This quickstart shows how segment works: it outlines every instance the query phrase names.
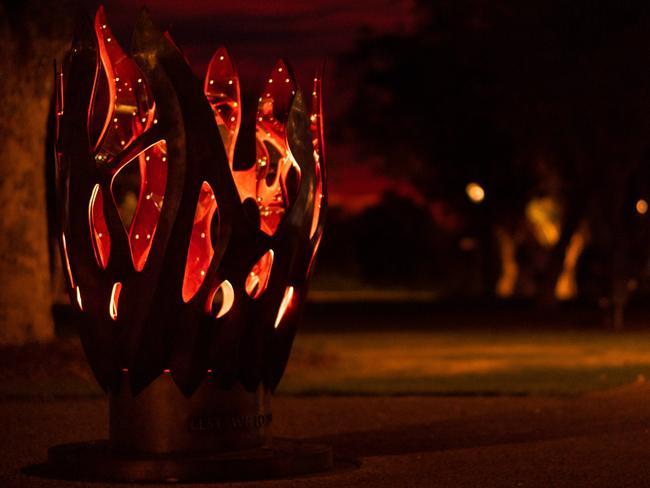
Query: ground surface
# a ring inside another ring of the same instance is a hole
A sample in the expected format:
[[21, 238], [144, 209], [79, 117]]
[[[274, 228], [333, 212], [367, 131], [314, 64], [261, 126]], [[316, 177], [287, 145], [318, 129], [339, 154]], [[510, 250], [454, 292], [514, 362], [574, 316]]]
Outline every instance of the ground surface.
[[[357, 456], [361, 467], [299, 479], [232, 484], [225, 486], [312, 487], [369, 486], [378, 487], [425, 486], [474, 487], [478, 486], [567, 487], [603, 487], [648, 486], [650, 471], [650, 388], [644, 384], [571, 398], [511, 397], [311, 397], [307, 398], [281, 397], [274, 401], [276, 435], [304, 438], [332, 445], [339, 456]], [[73, 400], [7, 401], [0, 403], [0, 428], [2, 439], [0, 487], [84, 486], [80, 484], [42, 479], [21, 474], [21, 467], [44, 461], [47, 447], [58, 443], [105, 437], [107, 417], [102, 399], [77, 399]]]
[[[314, 487], [343, 486], [399, 487], [404, 486], [514, 486], [533, 487], [564, 486], [649, 486], [650, 473], [650, 381], [650, 332], [639, 330], [618, 334], [594, 330], [578, 332], [563, 330], [476, 332], [468, 329], [429, 331], [419, 329], [346, 332], [311, 331], [300, 334], [279, 396], [274, 399], [274, 429], [277, 436], [300, 438], [333, 446], [338, 457], [359, 459], [360, 467], [300, 479], [242, 483], [224, 486]], [[107, 417], [105, 403], [88, 372], [77, 341], [69, 338], [47, 346], [3, 350], [0, 355], [0, 487], [27, 486], [85, 486], [80, 484], [23, 475], [22, 468], [45, 460], [47, 447], [58, 444], [106, 437]]]

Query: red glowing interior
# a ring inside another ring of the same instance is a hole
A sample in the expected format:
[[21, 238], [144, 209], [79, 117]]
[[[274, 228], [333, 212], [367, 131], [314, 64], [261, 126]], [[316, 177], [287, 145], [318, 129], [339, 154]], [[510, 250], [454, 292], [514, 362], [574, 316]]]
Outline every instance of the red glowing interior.
[[110, 237], [104, 216], [103, 205], [103, 197], [100, 185], [96, 184], [93, 189], [89, 204], [89, 217], [91, 233], [91, 239], [96, 260], [99, 266], [105, 269], [108, 263], [108, 259], [110, 255], [111, 242]]
[[[145, 78], [135, 62], [127, 56], [117, 42], [107, 24], [104, 12], [101, 7], [94, 18], [101, 66], [93, 90], [93, 101], [88, 116], [88, 125], [96, 164], [110, 175], [110, 189], [95, 185], [90, 196], [88, 215], [94, 252], [98, 265], [107, 269], [111, 251], [111, 238], [104, 215], [105, 197], [112, 196], [128, 235], [133, 265], [137, 272], [144, 268], [153, 242], [164, 199], [168, 171], [166, 142], [152, 135], [154, 126], [158, 123], [155, 102]], [[241, 200], [252, 198], [257, 204], [260, 216], [260, 230], [273, 236], [297, 194], [301, 175], [300, 168], [290, 151], [287, 139], [286, 126], [297, 85], [285, 62], [279, 61], [273, 69], [259, 100], [256, 116], [256, 160], [248, 170], [234, 171], [234, 150], [241, 123], [241, 101], [239, 80], [230, 57], [224, 48], [218, 48], [210, 62], [204, 84], [204, 92], [212, 108]], [[218, 206], [212, 187], [205, 180], [199, 191], [187, 257], [181, 296], [185, 302], [190, 301], [202, 285], [214, 254], [212, 239], [214, 225], [218, 222]], [[316, 169], [315, 198], [310, 237], [316, 233], [323, 195], [323, 155], [321, 81], [317, 76], [314, 80], [311, 123]], [[262, 295], [267, 288], [274, 260], [274, 250], [268, 250], [252, 267], [245, 281], [246, 292], [254, 299]], [[230, 282], [226, 280], [209, 293], [206, 310], [218, 319], [226, 314], [233, 305], [235, 293]], [[294, 288], [290, 285], [285, 291], [275, 323], [277, 328], [294, 299]], [[122, 284], [118, 281], [112, 288], [108, 314], [116, 321]], [[63, 93], [57, 96], [57, 111], [63, 110]], [[82, 307], [80, 289], [75, 287], [77, 302]], [[73, 289], [75, 284], [68, 264], [68, 271]], [[63, 235], [63, 249], [67, 260], [66, 241]]]
[[264, 254], [252, 268], [246, 279], [245, 288], [248, 295], [255, 299], [263, 294], [267, 287], [272, 267], [274, 256], [273, 250], [269, 250]]
[[81, 295], [80, 288], [78, 285], [75, 289], [76, 293], [76, 299], [80, 310], [83, 311], [83, 305]]
[[300, 176], [300, 168], [289, 150], [286, 132], [286, 125], [292, 100], [297, 88], [295, 81], [283, 61], [279, 61], [274, 68], [268, 80], [258, 105], [256, 129], [257, 199], [261, 220], [261, 230], [270, 235], [274, 234], [286, 210], [290, 205], [297, 192]]
[[206, 305], [206, 313], [213, 315], [216, 318], [221, 318], [230, 310], [234, 302], [234, 290], [229, 280], [224, 280], [221, 284], [210, 293]]
[[225, 47], [220, 47], [214, 54], [209, 64], [204, 84], [204, 92], [212, 108], [228, 158], [231, 169], [233, 164], [235, 145], [241, 122], [241, 101], [239, 80], [233, 64]]
[[[289, 150], [286, 134], [286, 125], [292, 101], [297, 89], [296, 82], [283, 61], [279, 61], [272, 70], [259, 101], [256, 117], [256, 161], [248, 170], [232, 171], [242, 201], [252, 197], [258, 205], [260, 216], [260, 229], [269, 235], [274, 234], [287, 209], [295, 198], [300, 180], [300, 168]], [[205, 93], [212, 106], [229, 159], [233, 169], [234, 140], [239, 130], [241, 114], [240, 109], [239, 81], [225, 48], [220, 48], [213, 57], [208, 69], [204, 85]]]
[[118, 312], [118, 308], [120, 293], [122, 288], [122, 284], [120, 282], [116, 282], [113, 286], [110, 299], [109, 306], [109, 314], [113, 320], [117, 320]]
[[[89, 125], [94, 142], [96, 163], [111, 173], [111, 193], [128, 234], [133, 264], [137, 272], [144, 268], [153, 241], [163, 202], [167, 176], [166, 142], [161, 140], [144, 147], [139, 138], [157, 124], [155, 105], [147, 83], [137, 64], [126, 55], [114, 37], [106, 22], [104, 11], [100, 7], [95, 18], [95, 31], [97, 36], [101, 65], [101, 70], [94, 88], [92, 109], [89, 114]], [[97, 261], [102, 268], [106, 268], [110, 254], [110, 236], [105, 223], [103, 193], [97, 184], [91, 196], [89, 214], [93, 244]], [[131, 181], [124, 175], [136, 164], [137, 181]], [[116, 181], [124, 180], [120, 199], [115, 194]], [[123, 154], [135, 155], [125, 161]]]
[[[148, 148], [127, 164], [121, 167], [121, 171], [130, 164], [139, 164], [140, 183], [138, 191], [137, 206], [129, 227], [129, 239], [134, 267], [138, 272], [143, 269], [150, 250], [162, 208], [167, 177], [167, 168], [166, 145], [165, 141], [160, 141]], [[113, 182], [119, 177], [119, 170], [114, 176]]]
[[211, 238], [211, 229], [213, 217], [218, 214], [215, 196], [211, 186], [205, 180], [201, 187], [195, 213], [186, 264], [182, 292], [183, 301], [187, 302], [194, 296], [203, 282], [209, 265], [214, 254], [214, 250]]
[[314, 79], [312, 96], [311, 127], [313, 140], [315, 168], [316, 187], [314, 201], [314, 206], [310, 236], [311, 239], [317, 230], [323, 198], [323, 177], [321, 163], [324, 156], [323, 139], [322, 102], [322, 79], [317, 75]]
[[[93, 108], [89, 116], [90, 127], [100, 127], [95, 142], [96, 161], [100, 164], [105, 163], [121, 152], [139, 136], [156, 123], [155, 105], [148, 85], [136, 63], [126, 55], [116, 40], [107, 24], [103, 8], [97, 11], [94, 24], [104, 79], [101, 72], [95, 86]], [[101, 89], [105, 83], [107, 89]]]
[[280, 325], [288, 309], [292, 306], [294, 299], [294, 287], [289, 285], [285, 290], [278, 312], [274, 326], [276, 329]]

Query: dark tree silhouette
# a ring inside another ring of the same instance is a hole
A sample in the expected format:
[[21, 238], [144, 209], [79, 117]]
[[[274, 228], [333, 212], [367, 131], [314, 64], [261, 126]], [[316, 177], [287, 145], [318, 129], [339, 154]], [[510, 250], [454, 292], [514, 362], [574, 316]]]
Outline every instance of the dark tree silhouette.
[[422, 2], [418, 5], [419, 26], [412, 33], [365, 38], [347, 59], [346, 72], [354, 65], [355, 89], [347, 116], [352, 123], [347, 135], [355, 138], [363, 155], [379, 156], [386, 171], [407, 175], [429, 199], [449, 201], [459, 213], [468, 215], [463, 190], [468, 181], [479, 181], [487, 193], [480, 219], [468, 221], [484, 230], [479, 242], [487, 246], [495, 229], [516, 229], [522, 225], [525, 205], [534, 196], [552, 196], [562, 207], [562, 227], [558, 242], [550, 249], [545, 268], [536, 288], [540, 302], [552, 301], [555, 284], [564, 262], [566, 247], [581, 224], [589, 229], [591, 245], [608, 261], [605, 283], [598, 290], [616, 304], [626, 283], [646, 267], [638, 263], [647, 259], [633, 236], [645, 235], [646, 218], [635, 214], [634, 202], [643, 195], [638, 180], [645, 177], [649, 144], [650, 36], [650, 5], [646, 2], [538, 1], [530, 2], [477, 0]]
[[0, 205], [3, 210], [0, 219], [0, 278], [2, 289], [0, 296], [0, 343], [21, 343], [46, 340], [53, 337], [54, 331], [51, 315], [52, 298], [48, 246], [46, 198], [46, 152], [52, 148], [46, 148], [47, 123], [53, 89], [53, 60], [58, 56], [59, 60], [71, 37], [70, 5], [68, 1], [54, 2], [33, 0], [17, 1], [0, 1], [0, 41], [3, 47], [0, 62], [0, 157], [2, 163], [0, 171]]

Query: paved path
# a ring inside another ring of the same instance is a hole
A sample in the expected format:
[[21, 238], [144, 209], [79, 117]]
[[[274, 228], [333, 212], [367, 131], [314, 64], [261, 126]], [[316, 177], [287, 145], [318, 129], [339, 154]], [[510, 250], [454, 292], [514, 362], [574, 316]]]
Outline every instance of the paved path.
[[[222, 485], [242, 487], [292, 487], [367, 486], [387, 487], [442, 486], [456, 487], [499, 486], [544, 487], [599, 487], [650, 486], [650, 386], [645, 383], [616, 390], [574, 398], [502, 397], [484, 398], [440, 397], [281, 397], [274, 400], [275, 435], [309, 439], [333, 445], [339, 456], [357, 456], [361, 467], [306, 478]], [[0, 401], [1, 487], [85, 486], [81, 484], [28, 477], [20, 472], [23, 466], [44, 461], [47, 447], [55, 444], [106, 437], [106, 407], [100, 399]], [[109, 485], [91, 484], [97, 488]]]

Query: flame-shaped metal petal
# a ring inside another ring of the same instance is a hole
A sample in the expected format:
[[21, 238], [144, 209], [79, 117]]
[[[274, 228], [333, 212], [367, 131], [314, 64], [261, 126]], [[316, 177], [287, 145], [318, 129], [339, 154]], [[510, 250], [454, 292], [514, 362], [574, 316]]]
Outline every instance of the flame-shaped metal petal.
[[146, 130], [155, 123], [155, 107], [148, 84], [136, 63], [125, 54], [108, 26], [103, 6], [96, 13], [94, 27], [97, 39], [102, 69], [105, 78], [107, 94], [96, 90], [91, 115], [91, 127], [95, 117], [99, 117], [100, 96], [108, 97], [104, 101], [107, 105], [103, 119], [97, 122], [102, 128], [95, 143], [96, 159], [99, 165], [106, 162], [120, 152]]
[[215, 52], [208, 66], [204, 84], [204, 92], [212, 108], [229, 161], [230, 167], [233, 167], [235, 144], [241, 123], [241, 101], [239, 79], [230, 57], [225, 47], [220, 47]]
[[300, 168], [290, 151], [287, 139], [286, 128], [290, 107], [296, 92], [296, 83], [284, 60], [280, 60], [276, 64], [269, 77], [258, 105], [256, 131], [257, 192], [256, 196], [261, 218], [261, 229], [270, 236], [275, 233], [285, 213], [295, 196], [300, 177]]

